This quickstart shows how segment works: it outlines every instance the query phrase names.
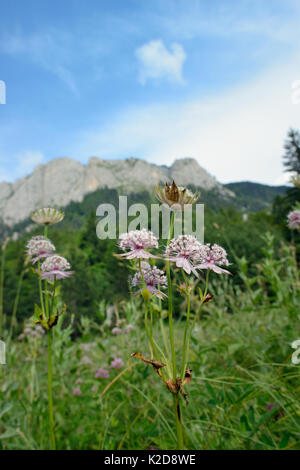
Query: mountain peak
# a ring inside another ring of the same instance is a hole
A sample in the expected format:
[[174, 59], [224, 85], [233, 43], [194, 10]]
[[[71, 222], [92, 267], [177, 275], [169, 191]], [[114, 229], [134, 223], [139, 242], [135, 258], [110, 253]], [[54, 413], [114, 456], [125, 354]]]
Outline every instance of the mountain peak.
[[67, 157], [63, 157], [55, 159], [46, 164], [38, 165], [31, 174], [12, 183], [0, 182], [0, 219], [6, 225], [11, 226], [27, 218], [31, 212], [40, 207], [52, 205], [63, 207], [72, 201], [81, 202], [86, 194], [106, 186], [110, 188], [122, 188], [124, 193], [143, 189], [151, 189], [160, 182], [175, 180], [178, 185], [192, 184], [205, 189], [216, 189], [223, 193], [233, 194], [227, 190], [202, 168], [194, 158], [186, 158], [178, 159], [169, 167], [165, 165], [158, 165], [133, 157], [121, 160], [105, 160], [92, 156], [86, 165]]

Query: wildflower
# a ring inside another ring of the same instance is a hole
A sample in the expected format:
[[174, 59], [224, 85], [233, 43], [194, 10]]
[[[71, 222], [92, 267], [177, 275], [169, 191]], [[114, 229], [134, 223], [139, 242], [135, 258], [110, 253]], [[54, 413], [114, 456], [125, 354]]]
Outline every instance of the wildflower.
[[300, 210], [293, 210], [295, 211], [291, 211], [288, 215], [288, 227], [291, 229], [299, 229], [300, 231]]
[[72, 390], [72, 395], [75, 396], [81, 396], [82, 394], [81, 388], [79, 386], [75, 388]]
[[110, 366], [113, 368], [122, 368], [124, 366], [124, 362], [123, 362], [122, 358], [115, 358], [112, 362], [111, 360]]
[[141, 258], [144, 259], [153, 258], [157, 258], [144, 249], [149, 248], [158, 248], [158, 240], [152, 232], [147, 230], [143, 228], [142, 230], [136, 230], [121, 234], [120, 237], [119, 245], [122, 250], [130, 249], [130, 251], [126, 253], [119, 255], [127, 259]]
[[37, 210], [31, 214], [31, 219], [36, 223], [40, 225], [50, 225], [55, 224], [63, 220], [64, 216], [64, 212], [58, 210], [53, 208], [43, 208]]
[[79, 377], [76, 381], [75, 383], [78, 385], [79, 385], [83, 383], [83, 379]]
[[46, 240], [44, 236], [35, 236], [30, 239], [26, 245], [27, 249], [26, 253], [31, 257], [31, 262], [34, 264], [38, 261], [43, 258], [45, 258], [52, 254], [55, 250], [55, 247], [48, 238]]
[[163, 205], [171, 210], [184, 210], [184, 205], [192, 204], [196, 203], [200, 196], [201, 195], [192, 193], [191, 191], [184, 187], [177, 186], [175, 182], [173, 181], [172, 185], [169, 186], [166, 182], [165, 188], [161, 188], [159, 184], [156, 189], [156, 194], [157, 198]]
[[167, 278], [162, 270], [159, 269], [155, 266], [151, 267], [146, 261], [141, 264], [141, 273], [139, 270], [132, 279], [132, 286], [135, 287], [140, 285], [144, 286], [136, 292], [138, 293], [142, 292], [145, 288], [150, 294], [157, 295], [157, 297], [162, 298], [166, 297], [166, 295], [155, 287], [158, 286], [163, 289], [167, 287]]
[[124, 333], [128, 334], [129, 333], [135, 329], [133, 325], [129, 324], [130, 325], [125, 326], [124, 331]]
[[23, 339], [26, 337], [33, 338], [44, 335], [44, 330], [42, 326], [38, 325], [36, 326], [29, 326], [25, 327], [23, 332], [20, 336], [19, 334], [19, 339]]
[[109, 378], [109, 371], [103, 368], [99, 368], [95, 373], [94, 377], [97, 378]]
[[117, 335], [122, 334], [122, 330], [118, 327], [114, 327], [111, 332], [113, 335]]
[[92, 360], [87, 356], [83, 356], [80, 362], [79, 361], [79, 365], [88, 365], [92, 364]]
[[205, 245], [202, 245], [201, 249], [196, 257], [200, 263], [195, 266], [196, 269], [209, 269], [219, 274], [225, 273], [230, 275], [230, 272], [220, 267], [220, 265], [226, 266], [230, 265], [227, 259], [227, 254], [226, 250], [219, 245], [215, 244], [211, 247], [209, 243]]
[[97, 344], [94, 342], [90, 343], [81, 343], [79, 347], [80, 347], [80, 349], [86, 352], [89, 352], [91, 348], [96, 346]]
[[47, 279], [54, 280], [54, 278], [61, 279], [69, 277], [73, 272], [69, 271], [71, 267], [69, 263], [64, 257], [57, 255], [48, 256], [41, 266], [41, 279]]
[[203, 245], [192, 235], [180, 235], [177, 239], [173, 238], [168, 246], [167, 245], [166, 251], [167, 259], [175, 262], [177, 267], [182, 268], [189, 275], [192, 271], [198, 278], [198, 274], [194, 266], [193, 262], [201, 250]]

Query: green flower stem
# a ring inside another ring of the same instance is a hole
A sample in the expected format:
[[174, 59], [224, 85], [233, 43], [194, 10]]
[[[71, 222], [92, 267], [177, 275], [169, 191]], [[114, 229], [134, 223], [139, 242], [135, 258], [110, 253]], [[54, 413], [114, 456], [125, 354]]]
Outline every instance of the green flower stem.
[[[45, 315], [45, 309], [43, 296], [42, 287], [42, 281], [40, 277], [40, 274], [39, 276], [39, 290], [40, 296], [41, 308], [44, 315]], [[40, 273], [40, 261], [38, 261], [38, 270]]]
[[176, 417], [176, 421], [177, 437], [178, 445], [176, 450], [184, 450], [183, 434], [183, 430], [181, 417], [181, 413], [180, 400], [178, 394], [173, 394], [173, 398], [174, 412]]
[[51, 450], [55, 450], [56, 448], [54, 429], [53, 407], [52, 386], [52, 329], [48, 330], [48, 395], [49, 417], [50, 436], [51, 440]]
[[184, 378], [187, 365], [187, 341], [189, 325], [190, 317], [190, 296], [189, 292], [186, 293], [187, 299], [187, 310], [185, 326], [184, 333], [183, 350], [182, 361], [181, 376], [181, 380], [185, 379]]
[[[173, 380], [175, 385], [177, 378], [177, 374], [176, 359], [174, 338], [173, 321], [173, 307], [172, 286], [170, 268], [170, 263], [168, 259], [166, 262], [166, 269], [168, 284], [168, 296], [169, 306], [168, 311], [170, 340], [172, 360], [173, 372]], [[183, 430], [181, 412], [181, 407], [179, 398], [178, 394], [173, 394], [173, 398], [174, 410], [176, 422], [177, 438], [178, 450], [184, 450], [183, 435]], [[169, 245], [173, 234], [174, 224], [174, 211], [171, 214], [171, 219], [169, 236], [167, 246]]]
[[[173, 318], [173, 308], [172, 287], [170, 269], [170, 263], [168, 259], [166, 262], [166, 268], [168, 284], [168, 297], [169, 307], [168, 311], [169, 327], [170, 340], [172, 360], [173, 374], [173, 379], [175, 383], [176, 381], [177, 374], [176, 361], [175, 346], [174, 341]], [[168, 246], [172, 237], [174, 226], [174, 211], [171, 214], [171, 219], [169, 237], [167, 244]]]
[[[52, 344], [53, 338], [52, 331], [50, 328], [48, 331], [48, 398], [49, 420], [49, 424], [51, 444], [51, 450], [55, 450], [56, 446], [54, 428], [53, 406], [52, 383]], [[56, 280], [56, 276], [54, 279], [53, 297], [52, 298], [51, 312], [49, 309], [48, 286], [47, 280], [45, 280], [45, 295], [46, 315], [49, 320], [53, 313], [55, 294]], [[48, 226], [45, 224], [44, 231], [44, 236], [47, 240]]]

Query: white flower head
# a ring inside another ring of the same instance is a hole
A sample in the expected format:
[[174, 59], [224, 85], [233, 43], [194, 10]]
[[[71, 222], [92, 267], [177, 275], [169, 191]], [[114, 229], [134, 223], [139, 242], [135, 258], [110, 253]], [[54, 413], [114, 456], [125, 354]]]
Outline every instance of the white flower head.
[[154, 247], [154, 249], [158, 248], [158, 241], [156, 236], [152, 232], [147, 230], [144, 228], [140, 230], [136, 230], [121, 234], [119, 238], [119, 247], [125, 252], [128, 248], [130, 251], [121, 255], [119, 255], [127, 259], [139, 258], [140, 259], [157, 258], [146, 250]]
[[131, 281], [133, 287], [144, 286], [136, 292], [138, 293], [142, 292], [145, 287], [151, 295], [155, 295], [160, 298], [167, 297], [164, 293], [157, 289], [158, 285], [161, 289], [165, 289], [167, 286], [167, 278], [164, 272], [155, 266], [151, 266], [146, 262], [142, 262], [141, 267], [141, 272], [139, 271], [134, 275]]
[[300, 210], [293, 210], [295, 211], [291, 211], [288, 215], [288, 227], [291, 229], [299, 229], [300, 231]]
[[182, 268], [189, 275], [192, 271], [197, 277], [198, 274], [194, 267], [194, 261], [199, 254], [203, 246], [193, 235], [188, 235], [180, 235], [177, 239], [173, 238], [169, 244], [166, 249], [166, 256], [168, 260], [175, 262], [177, 267]]
[[54, 208], [43, 208], [35, 211], [31, 214], [31, 218], [33, 221], [39, 225], [44, 225], [42, 226], [55, 224], [63, 220], [64, 216], [64, 212], [61, 211]]
[[41, 279], [47, 279], [54, 280], [54, 278], [63, 279], [69, 277], [72, 273], [70, 270], [71, 267], [68, 261], [64, 257], [55, 254], [48, 257], [46, 259], [41, 266]]
[[31, 260], [33, 264], [39, 260], [43, 258], [45, 258], [52, 254], [55, 250], [55, 247], [51, 241], [43, 236], [34, 236], [28, 241], [26, 246], [27, 250], [26, 252], [31, 258]]

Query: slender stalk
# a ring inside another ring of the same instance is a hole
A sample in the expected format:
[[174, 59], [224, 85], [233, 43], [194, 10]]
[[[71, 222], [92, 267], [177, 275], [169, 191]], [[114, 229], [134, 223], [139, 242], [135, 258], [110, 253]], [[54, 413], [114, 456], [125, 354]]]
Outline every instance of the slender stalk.
[[[168, 284], [168, 300], [169, 306], [168, 310], [169, 328], [170, 339], [171, 351], [173, 371], [173, 379], [175, 383], [177, 375], [176, 361], [175, 346], [174, 341], [173, 318], [173, 308], [172, 287], [170, 269], [170, 263], [168, 259], [166, 262], [166, 268]], [[171, 212], [171, 219], [169, 237], [167, 244], [168, 246], [172, 237], [174, 226], [174, 212]]]
[[[168, 259], [166, 262], [166, 269], [168, 284], [168, 303], [169, 301], [168, 310], [169, 327], [170, 341], [173, 371], [173, 381], [176, 385], [177, 378], [177, 374], [176, 359], [174, 338], [173, 319], [173, 296], [171, 278], [170, 267], [170, 263]], [[178, 393], [173, 395], [174, 410], [176, 422], [177, 438], [178, 450], [184, 450], [183, 436], [183, 432], [181, 412], [181, 407], [179, 398]], [[169, 245], [173, 234], [174, 224], [174, 211], [171, 214], [171, 219], [169, 236], [167, 246]]]
[[185, 373], [187, 364], [187, 341], [189, 324], [190, 316], [190, 295], [188, 291], [187, 294], [187, 310], [185, 326], [184, 333], [183, 350], [182, 361], [181, 376], [181, 380], [185, 379], [184, 378]]
[[[48, 398], [49, 420], [49, 425], [51, 444], [51, 450], [55, 450], [56, 446], [54, 428], [53, 406], [52, 383], [52, 346], [53, 336], [52, 331], [50, 328], [48, 331]], [[56, 277], [54, 277], [53, 297], [52, 298], [51, 308], [49, 311], [49, 307], [48, 284], [46, 279], [45, 281], [45, 305], [47, 318], [50, 319], [50, 317], [53, 313], [55, 294], [56, 281]], [[48, 231], [48, 227], [49, 226], [45, 225], [44, 230], [44, 237], [47, 238]], [[41, 293], [41, 303], [44, 296]], [[41, 283], [40, 285], [40, 293], [41, 291]], [[42, 304], [42, 308], [44, 308], [43, 303]]]
[[48, 395], [49, 417], [50, 436], [51, 440], [51, 450], [55, 450], [56, 448], [54, 429], [53, 407], [52, 386], [52, 329], [48, 330]]
[[178, 447], [177, 451], [178, 450], [184, 450], [183, 433], [182, 423], [181, 416], [181, 411], [180, 402], [178, 394], [173, 394], [173, 399], [174, 411], [176, 418], [177, 439]]

